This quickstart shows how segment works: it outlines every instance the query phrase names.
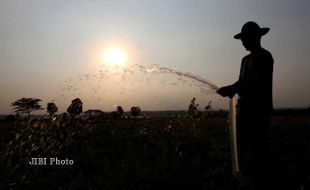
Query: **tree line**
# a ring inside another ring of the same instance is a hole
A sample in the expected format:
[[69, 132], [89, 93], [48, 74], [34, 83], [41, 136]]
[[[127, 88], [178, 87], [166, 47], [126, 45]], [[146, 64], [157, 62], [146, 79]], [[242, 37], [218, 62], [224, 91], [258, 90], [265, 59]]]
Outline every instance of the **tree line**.
[[[27, 118], [30, 119], [30, 114], [35, 111], [44, 110], [44, 108], [40, 105], [41, 99], [35, 98], [21, 98], [11, 103], [11, 107], [13, 107], [13, 112], [17, 115], [23, 114], [27, 114]], [[67, 111], [70, 115], [70, 117], [75, 117], [83, 112], [83, 102], [78, 98], [74, 98], [76, 99], [73, 99], [70, 105], [67, 109]], [[50, 117], [51, 118], [58, 112], [58, 108], [54, 102], [48, 102], [47, 105], [46, 110]], [[136, 106], [132, 106], [130, 111], [132, 116], [139, 116], [142, 112], [140, 107]], [[121, 106], [117, 106], [117, 110], [112, 114], [119, 116], [120, 118], [123, 114], [123, 109]]]

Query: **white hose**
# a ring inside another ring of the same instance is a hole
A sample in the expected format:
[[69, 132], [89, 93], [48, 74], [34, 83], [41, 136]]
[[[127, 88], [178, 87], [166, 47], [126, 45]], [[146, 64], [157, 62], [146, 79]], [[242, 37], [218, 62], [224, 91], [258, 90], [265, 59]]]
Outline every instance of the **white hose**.
[[230, 99], [230, 112], [229, 117], [231, 137], [231, 150], [232, 168], [232, 172], [235, 176], [239, 174], [239, 168], [237, 146], [237, 136], [236, 117], [236, 96], [235, 96]]

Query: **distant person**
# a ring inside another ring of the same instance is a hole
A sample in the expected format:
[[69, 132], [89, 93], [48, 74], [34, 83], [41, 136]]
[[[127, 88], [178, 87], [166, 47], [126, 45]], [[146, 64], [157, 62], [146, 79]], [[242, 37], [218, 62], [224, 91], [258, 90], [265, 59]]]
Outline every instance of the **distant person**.
[[194, 106], [196, 105], [195, 100], [196, 102], [196, 98], [194, 96], [193, 99], [192, 99], [190, 104]]
[[268, 156], [268, 132], [270, 125], [271, 116], [273, 108], [272, 93], [273, 64], [274, 62], [271, 53], [261, 46], [261, 37], [269, 32], [269, 28], [260, 28], [260, 26], [254, 22], [248, 22], [243, 25], [240, 33], [234, 36], [235, 39], [240, 39], [246, 50], [250, 51], [250, 53], [242, 59], [239, 79], [234, 84], [220, 88], [220, 89], [216, 92], [224, 97], [232, 97], [236, 94], [240, 95], [238, 101], [237, 124], [237, 135], [238, 153], [240, 169], [241, 174], [256, 179], [261, 179], [268, 174], [269, 163]]
[[207, 113], [206, 115], [210, 115], [210, 113], [212, 110], [212, 106], [211, 105], [212, 101], [211, 100], [207, 103], [209, 104], [205, 107], [205, 109]]
[[81, 113], [82, 113], [83, 110], [82, 105], [83, 105], [82, 101], [78, 98], [77, 98], [73, 100], [72, 101], [71, 105], [67, 108], [67, 112], [69, 113], [71, 118], [74, 118]]
[[188, 115], [192, 117], [196, 117], [199, 116], [198, 107], [200, 105], [195, 103], [196, 99], [195, 97], [191, 100], [188, 110]]

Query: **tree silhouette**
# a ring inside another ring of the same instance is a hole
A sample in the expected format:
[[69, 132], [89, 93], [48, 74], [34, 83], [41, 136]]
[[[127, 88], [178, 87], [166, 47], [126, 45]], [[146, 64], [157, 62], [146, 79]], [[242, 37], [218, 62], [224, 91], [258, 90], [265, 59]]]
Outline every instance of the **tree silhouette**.
[[22, 114], [28, 113], [28, 119], [30, 118], [30, 114], [32, 111], [43, 110], [42, 106], [38, 103], [43, 100], [32, 98], [22, 98], [15, 101], [16, 102], [11, 103], [11, 106], [14, 107], [13, 109], [15, 113]]
[[123, 106], [117, 106], [117, 112], [120, 118], [122, 116], [124, 112], [124, 111], [122, 107]]
[[83, 105], [82, 101], [78, 98], [77, 98], [73, 100], [72, 101], [71, 105], [67, 108], [67, 112], [69, 113], [71, 118], [75, 118], [78, 115], [83, 112], [83, 108], [82, 105]]
[[141, 113], [141, 108], [137, 106], [133, 107], [131, 107], [131, 115], [134, 117], [136, 117], [140, 115]]
[[51, 119], [54, 115], [58, 110], [58, 109], [55, 103], [51, 102], [50, 101], [47, 105], [47, 109], [46, 107], [47, 113], [49, 113]]

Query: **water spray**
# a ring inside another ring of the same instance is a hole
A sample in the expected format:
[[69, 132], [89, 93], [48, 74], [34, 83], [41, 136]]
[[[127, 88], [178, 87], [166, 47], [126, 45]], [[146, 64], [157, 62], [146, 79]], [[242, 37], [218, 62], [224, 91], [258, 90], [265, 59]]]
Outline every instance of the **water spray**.
[[208, 86], [209, 86], [212, 91], [215, 92], [219, 89], [219, 87], [212, 83], [212, 82], [195, 75], [188, 73], [181, 72], [171, 68], [161, 66], [156, 64], [152, 64], [151, 67], [147, 67], [137, 64], [135, 65], [142, 71], [149, 73], [167, 73], [176, 75], [180, 77], [182, 77], [196, 81]]
[[[211, 94], [215, 93], [220, 88], [213, 83], [199, 76], [194, 75], [190, 73], [185, 73], [168, 67], [164, 67], [156, 64], [149, 65], [145, 65], [135, 64], [134, 66], [139, 70], [145, 73], [160, 74], [166, 74], [164, 73], [175, 75], [182, 78], [192, 80], [198, 82], [195, 86], [203, 89], [207, 86], [210, 90], [204, 93], [206, 94]], [[236, 116], [236, 98], [235, 96], [230, 99], [230, 108], [229, 121], [230, 129], [231, 149], [232, 171], [233, 174], [236, 175], [239, 173], [239, 168], [237, 150], [237, 139]], [[74, 91], [79, 88], [74, 86], [81, 85], [81, 82], [89, 81], [90, 79], [94, 79], [97, 77], [100, 81], [104, 77], [108, 76], [112, 76], [121, 75], [124, 81], [127, 75], [131, 75], [135, 72], [130, 69], [125, 69], [122, 71], [110, 74], [108, 70], [101, 70], [100, 68], [99, 73], [93, 74], [79, 74], [79, 80], [72, 81], [72, 79], [65, 80], [65, 85], [62, 91]], [[65, 96], [64, 92], [61, 96]]]
[[[232, 172], [235, 176], [239, 174], [238, 152], [237, 147], [237, 136], [236, 115], [236, 101], [237, 97], [235, 96], [230, 99], [229, 123], [230, 127], [231, 152]], [[196, 76], [190, 73], [184, 73], [167, 67], [163, 67], [155, 64], [153, 64], [151, 68], [146, 68], [140, 65], [137, 65], [140, 69], [145, 71], [149, 73], [169, 73], [174, 74], [178, 76], [191, 79], [199, 82], [210, 87], [212, 92], [216, 92], [219, 88], [218, 86], [209, 81], [202, 78], [198, 76]]]
[[[230, 99], [230, 110], [229, 119], [230, 131], [231, 147], [231, 151], [232, 171], [233, 175], [238, 175], [240, 171], [239, 170], [238, 156], [237, 143], [237, 136], [236, 115], [236, 101], [237, 97], [235, 96]], [[198, 76], [193, 75], [189, 73], [185, 73], [166, 67], [162, 67], [158, 65], [154, 64], [153, 64], [151, 68], [144, 68], [140, 66], [140, 69], [143, 69], [150, 73], [158, 72], [161, 73], [170, 73], [183, 77], [195, 80], [205, 85], [207, 85], [211, 88], [213, 92], [215, 92], [220, 88], [214, 84], [213, 83]]]

